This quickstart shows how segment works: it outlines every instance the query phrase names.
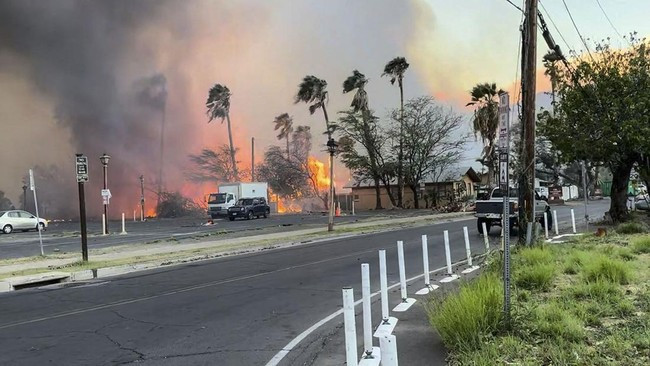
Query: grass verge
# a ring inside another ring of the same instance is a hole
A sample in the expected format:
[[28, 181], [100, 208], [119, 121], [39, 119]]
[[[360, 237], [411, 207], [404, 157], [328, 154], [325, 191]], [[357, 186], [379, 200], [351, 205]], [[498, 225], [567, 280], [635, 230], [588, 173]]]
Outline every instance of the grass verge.
[[[621, 235], [618, 229], [616, 234], [601, 238], [587, 236], [568, 244], [542, 246], [514, 250], [512, 257], [513, 288], [511, 322], [509, 327], [502, 323], [501, 308], [502, 300], [500, 266], [491, 264], [474, 280], [461, 284], [459, 291], [449, 294], [444, 298], [432, 297], [426, 306], [431, 326], [438, 332], [450, 352], [448, 363], [452, 365], [650, 365], [650, 236], [631, 234]], [[500, 257], [490, 258], [497, 265], [500, 261]]]

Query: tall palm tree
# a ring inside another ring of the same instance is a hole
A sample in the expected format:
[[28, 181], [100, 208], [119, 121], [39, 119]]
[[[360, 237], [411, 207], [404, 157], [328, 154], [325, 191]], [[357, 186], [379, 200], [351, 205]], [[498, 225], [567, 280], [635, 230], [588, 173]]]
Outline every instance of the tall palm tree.
[[215, 119], [220, 118], [222, 123], [226, 118], [227, 124], [229, 141], [231, 162], [232, 163], [235, 180], [239, 180], [238, 172], [235, 155], [235, 150], [233, 142], [230, 117], [229, 118], [230, 98], [231, 94], [229, 89], [224, 85], [216, 84], [209, 90], [209, 94], [206, 102], [207, 112], [209, 119], [208, 123]]
[[336, 144], [332, 137], [333, 130], [330, 124], [326, 108], [326, 104], [328, 99], [327, 82], [312, 75], [306, 75], [298, 87], [298, 91], [294, 99], [295, 104], [302, 102], [308, 104], [310, 113], [314, 114], [317, 109], [322, 109], [326, 125], [326, 133], [328, 137], [327, 145], [329, 152], [330, 178], [329, 201], [329, 210], [328, 231], [332, 231], [334, 226], [333, 222], [334, 212], [334, 190], [333, 167]]
[[499, 114], [498, 110], [499, 104], [499, 95], [505, 91], [497, 88], [496, 83], [480, 83], [473, 87], [470, 93], [471, 97], [471, 101], [465, 106], [476, 106], [472, 120], [472, 126], [475, 136], [480, 133], [484, 148], [482, 154], [482, 158], [488, 168], [488, 185], [491, 186], [495, 174], [496, 152], [495, 141], [497, 134], [499, 122]]
[[404, 74], [408, 68], [409, 64], [404, 57], [397, 57], [386, 63], [382, 76], [389, 76], [391, 84], [394, 84], [397, 80], [400, 91], [400, 125], [399, 142], [398, 165], [398, 206], [403, 208], [403, 192], [404, 188], [403, 177], [403, 128], [404, 106], [403, 83]]
[[293, 118], [286, 113], [277, 116], [274, 120], [275, 125], [274, 130], [280, 130], [279, 134], [277, 135], [277, 139], [279, 140], [286, 139], [286, 148], [287, 158], [291, 157], [290, 156], [289, 141], [290, 136], [293, 131]]
[[[369, 80], [361, 73], [357, 70], [354, 70], [351, 76], [346, 79], [343, 84], [343, 94], [356, 90], [351, 103], [351, 106], [355, 112], [361, 111], [363, 117], [365, 141], [371, 141], [370, 130], [370, 113], [368, 105], [368, 98], [365, 86]], [[373, 146], [365, 146], [367, 150], [375, 187], [376, 199], [376, 205], [375, 209], [382, 209], [381, 200], [380, 178], [377, 172], [377, 164], [376, 153]]]

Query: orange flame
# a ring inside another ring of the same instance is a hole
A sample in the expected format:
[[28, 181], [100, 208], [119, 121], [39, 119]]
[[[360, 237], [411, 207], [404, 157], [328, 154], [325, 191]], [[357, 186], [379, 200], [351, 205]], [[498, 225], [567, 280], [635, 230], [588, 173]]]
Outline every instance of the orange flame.
[[309, 169], [312, 177], [315, 181], [317, 186], [320, 191], [328, 191], [330, 183], [330, 179], [327, 175], [325, 164], [318, 160], [314, 157], [309, 157], [308, 164]]

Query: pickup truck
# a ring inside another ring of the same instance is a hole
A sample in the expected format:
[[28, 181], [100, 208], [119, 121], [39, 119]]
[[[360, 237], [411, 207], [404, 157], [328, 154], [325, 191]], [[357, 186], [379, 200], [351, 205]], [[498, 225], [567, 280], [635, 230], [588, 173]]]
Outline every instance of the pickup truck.
[[[503, 192], [498, 188], [494, 188], [487, 200], [476, 200], [476, 207], [477, 227], [479, 233], [483, 234], [482, 224], [485, 223], [488, 233], [492, 226], [502, 226], [503, 200]], [[544, 222], [543, 215], [546, 211], [548, 215], [548, 228], [551, 229], [552, 223], [550, 212], [550, 207], [547, 202], [543, 199], [535, 191], [535, 218], [543, 225]], [[517, 189], [512, 188], [509, 190], [510, 196], [510, 226], [509, 230], [512, 232], [513, 228], [518, 226], [518, 193]]]

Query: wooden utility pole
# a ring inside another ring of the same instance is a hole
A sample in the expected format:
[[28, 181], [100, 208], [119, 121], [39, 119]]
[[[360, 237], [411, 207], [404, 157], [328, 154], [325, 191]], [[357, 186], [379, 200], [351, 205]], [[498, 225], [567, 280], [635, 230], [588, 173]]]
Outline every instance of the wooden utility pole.
[[522, 78], [522, 138], [522, 173], [519, 185], [520, 194], [519, 215], [519, 242], [523, 243], [525, 239], [525, 229], [529, 222], [534, 222], [535, 216], [534, 208], [535, 202], [534, 198], [535, 170], [535, 117], [536, 77], [537, 13], [537, 0], [526, 0], [525, 19], [523, 34], [523, 52], [522, 65], [523, 69]]

